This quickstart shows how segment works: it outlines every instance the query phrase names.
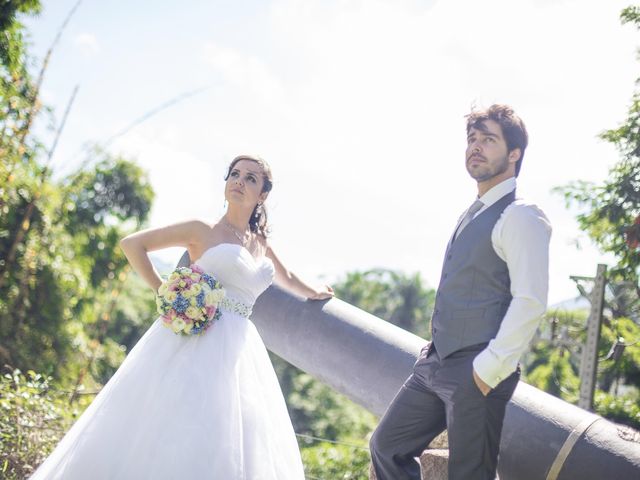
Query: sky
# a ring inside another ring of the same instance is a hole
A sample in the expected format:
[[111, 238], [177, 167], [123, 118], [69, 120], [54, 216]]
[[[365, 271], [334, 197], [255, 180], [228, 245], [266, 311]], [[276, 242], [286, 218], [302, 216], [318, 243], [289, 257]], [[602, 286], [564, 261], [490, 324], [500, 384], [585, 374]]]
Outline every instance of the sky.
[[[578, 296], [571, 275], [594, 276], [598, 262], [612, 264], [613, 258], [600, 253], [577, 227], [576, 213], [553, 188], [579, 180], [601, 183], [619, 156], [614, 148], [597, 137], [600, 132], [623, 123], [639, 71], [636, 50], [640, 42], [633, 26], [620, 24], [619, 15], [630, 0], [444, 0], [260, 0], [109, 1], [83, 0], [55, 49], [42, 87], [42, 101], [53, 109], [55, 122], [59, 123], [75, 86], [80, 87], [52, 162], [57, 175], [69, 174], [80, 166], [87, 143], [103, 144], [123, 130], [127, 132], [107, 144], [108, 151], [134, 160], [147, 171], [156, 195], [148, 226], [153, 227], [191, 218], [214, 222], [224, 213], [223, 178], [230, 159], [241, 153], [259, 154], [271, 164], [276, 182], [267, 202], [274, 249], [289, 268], [311, 282], [337, 282], [349, 271], [385, 268], [421, 274], [427, 285], [436, 288], [446, 244], [460, 214], [474, 201], [478, 190], [464, 168], [465, 116], [473, 106], [509, 103], [526, 123], [530, 139], [518, 181], [518, 195], [542, 208], [552, 224], [549, 304]], [[41, 15], [24, 20], [30, 35], [34, 73], [76, 0], [44, 1]], [[129, 130], [130, 124], [171, 100], [191, 92], [198, 92], [160, 111]], [[154, 254], [163, 261], [176, 263], [182, 249], [170, 249]], [[45, 142], [53, 142], [43, 117], [38, 127]]]

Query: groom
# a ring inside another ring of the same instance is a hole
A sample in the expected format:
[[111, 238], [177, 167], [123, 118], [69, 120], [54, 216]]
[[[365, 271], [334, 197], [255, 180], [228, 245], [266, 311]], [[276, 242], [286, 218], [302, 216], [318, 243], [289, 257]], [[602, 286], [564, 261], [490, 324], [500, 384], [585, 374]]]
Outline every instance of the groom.
[[493, 105], [484, 111], [472, 111], [467, 117], [466, 169], [477, 184], [478, 196], [459, 221], [447, 247], [431, 324], [432, 342], [423, 348], [411, 374], [393, 400], [372, 437], [370, 444], [372, 461], [378, 480], [420, 479], [420, 468], [416, 459], [434, 438], [446, 428], [448, 432], [449, 452], [448, 479], [453, 480], [491, 480], [495, 478], [501, 432], [506, 406], [520, 378], [519, 358], [526, 349], [546, 308], [548, 284], [548, 255], [551, 226], [541, 210], [516, 198], [516, 181], [528, 141], [528, 135], [523, 121], [507, 105]]

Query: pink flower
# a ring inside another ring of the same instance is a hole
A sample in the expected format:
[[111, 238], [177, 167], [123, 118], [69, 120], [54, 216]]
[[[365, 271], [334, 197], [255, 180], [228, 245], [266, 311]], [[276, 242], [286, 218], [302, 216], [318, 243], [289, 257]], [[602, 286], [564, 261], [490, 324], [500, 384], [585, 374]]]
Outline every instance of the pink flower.
[[193, 270], [192, 271], [197, 273], [200, 274], [204, 273], [204, 271], [202, 268], [195, 264], [194, 264], [189, 267]]
[[167, 324], [171, 324], [176, 317], [176, 313], [175, 310], [171, 309], [166, 314], [162, 316], [163, 321]]
[[[159, 298], [157, 302], [157, 307], [165, 325], [172, 329], [174, 333], [183, 335], [198, 334], [210, 326], [211, 322], [219, 319], [221, 312], [217, 307], [217, 303], [224, 297], [224, 291], [220, 285], [213, 277], [203, 281], [204, 270], [195, 264], [188, 268], [179, 268], [172, 272], [159, 291]], [[179, 298], [180, 302], [174, 304]], [[202, 296], [204, 292], [204, 303]]]

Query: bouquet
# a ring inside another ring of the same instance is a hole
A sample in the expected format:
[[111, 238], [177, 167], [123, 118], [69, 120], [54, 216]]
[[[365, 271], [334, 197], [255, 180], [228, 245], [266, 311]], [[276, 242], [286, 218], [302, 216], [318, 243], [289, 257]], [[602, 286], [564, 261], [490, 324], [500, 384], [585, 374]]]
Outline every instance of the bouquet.
[[201, 334], [216, 320], [220, 318], [219, 304], [225, 296], [225, 292], [220, 283], [212, 276], [204, 272], [201, 268], [194, 264], [189, 267], [179, 267], [169, 275], [166, 281], [160, 286], [156, 300], [157, 308], [165, 326], [169, 328], [176, 334], [191, 335]]

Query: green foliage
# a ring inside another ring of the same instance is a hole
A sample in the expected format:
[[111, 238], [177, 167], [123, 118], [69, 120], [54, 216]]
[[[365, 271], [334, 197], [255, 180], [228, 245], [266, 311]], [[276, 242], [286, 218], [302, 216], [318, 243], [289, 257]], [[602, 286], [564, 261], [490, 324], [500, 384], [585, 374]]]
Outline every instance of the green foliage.
[[4, 0], [0, 6], [0, 30], [4, 31], [6, 29], [17, 22], [16, 15], [17, 13], [30, 14], [38, 14], [41, 10], [40, 0]]
[[310, 447], [302, 448], [301, 453], [307, 479], [336, 480], [368, 480], [369, 476], [368, 473], [370, 460], [368, 449], [354, 446], [340, 444], [339, 445], [324, 442]]
[[[122, 326], [124, 311], [117, 305], [130, 294], [141, 299], [143, 284], [132, 284], [133, 289], [125, 288], [129, 267], [117, 242], [126, 234], [121, 221], [129, 219], [136, 228], [144, 221], [150, 208], [153, 194], [144, 173], [136, 166], [121, 158], [113, 158], [103, 154], [94, 168], [78, 172], [59, 182], [47, 180], [42, 183], [32, 177], [20, 177], [7, 189], [6, 206], [15, 214], [0, 218], [0, 256], [7, 261], [0, 264], [0, 276], [4, 284], [0, 287], [0, 342], [5, 362], [24, 369], [31, 368], [58, 376], [79, 374], [78, 361], [90, 365], [108, 359], [111, 366], [119, 364], [114, 348], [108, 356], [102, 347], [111, 318], [117, 313]], [[134, 314], [148, 320], [150, 291]], [[31, 205], [33, 213], [28, 222], [24, 222], [26, 211], [24, 204]], [[46, 201], [37, 193], [46, 192]], [[43, 352], [34, 358], [33, 351]]]
[[118, 296], [113, 308], [110, 319], [106, 326], [104, 334], [106, 338], [112, 339], [129, 351], [148, 328], [157, 316], [154, 292], [145, 284], [141, 277], [134, 275], [127, 275], [122, 284], [122, 292], [127, 292]]
[[325, 385], [315, 380], [309, 374], [299, 373], [293, 380], [292, 388], [287, 398], [294, 428], [297, 433], [332, 440], [351, 440], [361, 444], [377, 423], [375, 416]]
[[[271, 357], [287, 402], [294, 429], [304, 439], [313, 446], [303, 449], [303, 458], [309, 478], [336, 479], [367, 478], [367, 467], [369, 462], [367, 440], [377, 423], [376, 416], [276, 356]], [[430, 313], [433, 308], [435, 292], [425, 287], [418, 273], [410, 276], [394, 271], [378, 269], [364, 272], [351, 272], [334, 286], [337, 296], [347, 302], [423, 337], [427, 337]], [[317, 443], [318, 439], [346, 442], [360, 447], [335, 446], [327, 443]]]
[[0, 379], [0, 477], [9, 480], [26, 479], [53, 449], [63, 434], [70, 426], [75, 418], [87, 405], [88, 399], [71, 407], [67, 399], [50, 388], [51, 378], [30, 371], [25, 375], [18, 370], [2, 375]]
[[[24, 27], [17, 18], [17, 14], [37, 14], [41, 8], [39, 0], [7, 0], [0, 2], [0, 143], [0, 155], [2, 159], [0, 171], [0, 207], [4, 206], [1, 199], [4, 194], [4, 183], [13, 179], [11, 175], [13, 169], [19, 170], [23, 167], [31, 168], [27, 161], [34, 155], [34, 151], [41, 148], [36, 139], [28, 139], [26, 136], [30, 128], [34, 114], [39, 111], [41, 106], [36, 97], [36, 88], [32, 81], [28, 72], [28, 59], [26, 51], [27, 46], [24, 37]], [[4, 208], [2, 214], [8, 214]], [[27, 162], [27, 166], [21, 163]]]
[[424, 338], [430, 338], [429, 325], [435, 299], [435, 291], [425, 286], [419, 274], [408, 275], [395, 271], [380, 269], [376, 269], [363, 272], [353, 272], [347, 273], [345, 278], [334, 285], [336, 296], [378, 317], [386, 320]]
[[577, 403], [579, 396], [579, 378], [577, 368], [572, 364], [569, 352], [563, 349], [548, 349], [546, 345], [538, 344], [533, 349], [533, 354], [538, 356], [537, 361], [537, 365], [530, 369], [526, 377], [526, 381], [532, 385], [555, 396], [560, 397], [572, 403]]
[[[600, 341], [598, 347], [598, 362], [594, 403], [594, 411], [606, 418], [636, 428], [640, 428], [640, 393], [638, 380], [640, 364], [640, 344], [634, 341], [640, 339], [640, 327], [627, 317], [611, 318], [606, 316], [602, 325]], [[537, 339], [523, 361], [524, 371], [523, 380], [540, 389], [574, 404], [578, 403], [580, 391], [580, 382], [579, 373], [582, 349], [586, 339], [587, 311], [569, 311], [551, 310], [545, 316]], [[615, 354], [614, 344], [622, 342], [626, 345], [621, 355]], [[624, 391], [624, 395], [619, 395], [618, 391]]]
[[[145, 173], [131, 161], [97, 149], [91, 152], [84, 168], [66, 178], [54, 180], [48, 165], [45, 148], [31, 134], [32, 119], [40, 110], [36, 88], [29, 75], [22, 25], [15, 19], [15, 12], [38, 12], [39, 1], [7, 1], [0, 6], [0, 23], [4, 27], [0, 42], [0, 154], [4, 158], [0, 165], [0, 363], [43, 372], [58, 379], [58, 391], [50, 385], [51, 378], [30, 372], [26, 378], [17, 371], [3, 378], [0, 393], [0, 451], [2, 478], [25, 478], [45, 458], [92, 396], [78, 394], [88, 388], [98, 390], [111, 376], [154, 317], [155, 309], [153, 294], [139, 278], [129, 275], [130, 270], [118, 243], [125, 234], [144, 225], [153, 202], [153, 193]], [[373, 416], [295, 369], [280, 362], [280, 372], [286, 384], [300, 432], [333, 440], [352, 440], [361, 444], [375, 423]], [[317, 440], [310, 440], [308, 469], [317, 473], [318, 465], [326, 465], [330, 478], [357, 478], [350, 471], [366, 472], [367, 456], [360, 467], [352, 461], [361, 450], [352, 454], [350, 447], [316, 446]]]
[[[614, 145], [621, 157], [612, 167], [606, 180], [600, 184], [578, 180], [555, 190], [563, 194], [568, 206], [577, 205], [580, 209], [577, 219], [580, 227], [602, 251], [613, 254], [617, 263], [608, 273], [609, 294], [606, 302], [608, 314], [603, 324], [598, 352], [599, 358], [595, 409], [604, 416], [637, 428], [638, 390], [640, 383], [640, 330], [638, 323], [640, 315], [640, 91], [634, 91], [625, 121], [616, 128], [607, 130], [600, 134], [600, 138]], [[533, 355], [538, 360], [545, 359], [550, 363], [533, 367], [527, 378], [535, 384], [570, 401], [576, 401], [578, 397], [577, 377], [581, 347], [584, 343], [585, 327], [561, 338], [552, 337], [550, 343], [537, 345]], [[621, 21], [640, 27], [640, 6], [629, 6], [621, 12]], [[618, 388], [624, 388], [627, 392], [622, 398], [617, 395]], [[559, 347], [563, 356], [547, 351]]]
[[631, 23], [640, 24], [640, 7], [636, 6], [630, 6], [626, 8], [621, 12], [621, 17], [622, 23]]
[[131, 219], [135, 221], [137, 227], [143, 225], [147, 218], [153, 198], [153, 192], [144, 173], [140, 167], [120, 157], [112, 157], [107, 153], [97, 148], [91, 153], [96, 164], [94, 168], [88, 171], [82, 171], [68, 179], [66, 183], [65, 202], [63, 206], [66, 211], [67, 228], [76, 235], [89, 225], [96, 227], [105, 224], [119, 223]]
[[[303, 459], [309, 478], [334, 479], [346, 479], [367, 478], [369, 458], [367, 440], [377, 423], [376, 417], [363, 408], [277, 357], [272, 355], [272, 360], [287, 402], [294, 429], [309, 446], [303, 449]], [[378, 269], [364, 272], [351, 272], [334, 286], [337, 296], [347, 302], [423, 337], [427, 337], [430, 313], [433, 307], [435, 292], [425, 287], [418, 273], [410, 276], [394, 271]], [[354, 446], [334, 445], [327, 443], [318, 443], [318, 439], [350, 443]]]
[[[637, 287], [640, 263], [640, 185], [640, 92], [636, 91], [633, 96], [626, 120], [617, 128], [606, 130], [599, 136], [615, 146], [622, 157], [611, 169], [607, 179], [600, 185], [589, 182], [577, 181], [555, 190], [563, 194], [568, 205], [578, 204], [583, 210], [577, 217], [580, 226], [602, 251], [614, 254], [618, 263], [610, 272], [611, 278], [617, 281], [627, 280]], [[636, 5], [622, 10], [621, 17], [623, 23], [631, 23], [640, 26], [640, 10]]]
[[600, 415], [613, 421], [627, 425], [640, 431], [640, 396], [637, 390], [620, 396], [610, 394], [603, 392], [596, 392], [594, 403], [595, 411]]
[[[634, 223], [640, 212], [640, 164], [638, 158], [629, 157], [620, 161], [610, 170], [608, 178], [603, 185], [596, 185], [590, 182], [578, 181], [556, 190], [563, 192], [568, 205], [576, 203], [583, 207], [584, 211], [576, 216], [580, 226], [603, 252], [613, 253], [619, 262], [610, 272], [611, 277], [618, 281], [625, 280], [638, 284], [638, 268], [640, 264], [640, 252], [637, 248], [631, 248], [629, 244], [629, 234], [637, 237], [640, 232]], [[623, 133], [609, 131], [602, 136], [613, 142], [621, 142]], [[640, 113], [640, 96], [634, 101]], [[634, 124], [639, 119], [633, 119]]]
[[[599, 388], [607, 392], [621, 384], [640, 386], [640, 339], [640, 327], [630, 319], [625, 317], [611, 319], [607, 318], [602, 328], [598, 354], [600, 359], [598, 372]], [[623, 352], [618, 358], [614, 358], [614, 346], [617, 342], [625, 345]]]
[[[153, 194], [145, 173], [132, 162], [96, 149], [90, 153], [86, 167], [65, 178], [54, 181], [45, 149], [31, 131], [32, 120], [40, 110], [36, 87], [29, 74], [27, 48], [23, 38], [24, 28], [18, 18], [22, 14], [36, 14], [41, 8], [38, 0], [8, 0], [0, 5], [0, 152], [0, 319], [0, 363], [46, 373], [74, 386], [104, 381], [122, 360], [124, 352], [141, 332], [141, 321], [149, 322], [149, 300], [151, 293], [138, 282], [127, 282], [129, 268], [118, 243], [125, 234], [143, 225], [150, 210]], [[138, 300], [135, 307], [126, 301], [129, 296]]]
[[5, 84], [11, 84], [10, 79], [22, 74], [25, 69], [24, 60], [26, 56], [26, 48], [23, 33], [24, 28], [17, 18], [17, 13], [33, 15], [39, 13], [41, 9], [40, 0], [5, 0], [0, 3], [0, 41], [0, 65], [2, 66], [0, 76]]

